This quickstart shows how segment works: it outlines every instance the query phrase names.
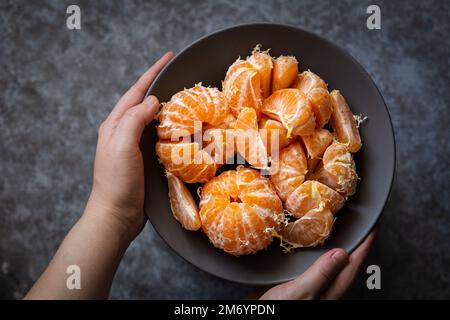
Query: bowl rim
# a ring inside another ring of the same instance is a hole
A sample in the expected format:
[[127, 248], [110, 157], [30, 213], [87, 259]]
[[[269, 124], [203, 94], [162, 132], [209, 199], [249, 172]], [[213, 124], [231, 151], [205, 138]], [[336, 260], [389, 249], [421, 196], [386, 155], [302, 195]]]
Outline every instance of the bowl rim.
[[[375, 82], [359, 61], [344, 49], [335, 43], [303, 26], [296, 26], [288, 24], [267, 22], [249, 23], [237, 24], [221, 28], [215, 31], [209, 33], [195, 40], [187, 45], [173, 57], [169, 63], [159, 72], [146, 92], [145, 97], [147, 97], [164, 74], [165, 70], [169, 68], [176, 60], [193, 46], [221, 33], [227, 32], [231, 30], [246, 27], [256, 27], [260, 26], [269, 27], [280, 27], [303, 32], [324, 42], [334, 47], [347, 58], [352, 61], [355, 65], [374, 86], [380, 97], [389, 120], [393, 145], [392, 156], [393, 154], [393, 168], [390, 168], [392, 172], [389, 178], [390, 184], [380, 211], [375, 219], [365, 232], [366, 236], [353, 244], [348, 251], [349, 255], [365, 240], [372, 230], [374, 230], [384, 211], [391, 194], [395, 178], [397, 157], [396, 153], [397, 147], [396, 148], [395, 130], [392, 122], [392, 118], [384, 98]], [[253, 281], [239, 280], [222, 275], [217, 274], [209, 270], [205, 270], [202, 266], [195, 262], [189, 257], [182, 254], [175, 248], [171, 246], [165, 238], [155, 226], [147, 213], [144, 204], [144, 212], [147, 218], [151, 222], [153, 228], [166, 244], [170, 248], [180, 257], [202, 271], [216, 277], [240, 284], [261, 286], [274, 285], [293, 280], [296, 276], [282, 279], [263, 281]]]

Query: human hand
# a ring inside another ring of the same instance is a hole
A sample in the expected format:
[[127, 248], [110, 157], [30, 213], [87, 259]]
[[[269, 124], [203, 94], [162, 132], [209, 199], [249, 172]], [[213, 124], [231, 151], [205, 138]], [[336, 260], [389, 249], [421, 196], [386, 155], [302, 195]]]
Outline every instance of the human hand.
[[310, 299], [337, 299], [341, 297], [349, 287], [358, 273], [361, 266], [367, 255], [375, 237], [375, 231], [372, 231], [363, 242], [350, 256], [342, 249], [333, 249], [324, 254], [308, 269], [301, 275], [295, 279], [272, 288], [262, 295], [260, 299], [283, 299], [287, 300]]
[[142, 134], [145, 126], [151, 122], [160, 104], [156, 97], [150, 96], [143, 100], [147, 90], [159, 72], [174, 56], [172, 52], [168, 52], [143, 74], [140, 78], [120, 99], [112, 111], [100, 127], [95, 159], [93, 185], [85, 214], [91, 216], [102, 219], [106, 219], [108, 223], [115, 225], [131, 240], [139, 234], [145, 224], [145, 218], [143, 210], [144, 198], [144, 168], [143, 159], [139, 145]]

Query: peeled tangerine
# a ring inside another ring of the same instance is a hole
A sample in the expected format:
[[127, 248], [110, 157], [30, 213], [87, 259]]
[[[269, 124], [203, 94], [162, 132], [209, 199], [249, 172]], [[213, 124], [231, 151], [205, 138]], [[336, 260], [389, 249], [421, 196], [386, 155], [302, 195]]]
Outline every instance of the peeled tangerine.
[[217, 167], [211, 155], [203, 149], [199, 147], [198, 143], [194, 142], [174, 142], [167, 140], [161, 140], [156, 143], [156, 152], [159, 159], [167, 170], [184, 181], [188, 183], [205, 182], [211, 179], [215, 175]]
[[296, 79], [299, 70], [298, 63], [295, 57], [291, 56], [279, 56], [274, 62], [273, 72], [272, 79], [272, 92], [282, 89], [289, 88], [293, 84]]
[[199, 84], [192, 88], [181, 91], [172, 96], [171, 100], [163, 106], [159, 116], [160, 123], [157, 127], [157, 131], [159, 139], [170, 139], [193, 134], [203, 128], [198, 124], [208, 124], [214, 126], [220, 124], [229, 113], [228, 105], [224, 95], [216, 88], [205, 87]]
[[208, 129], [203, 133], [203, 146], [205, 151], [212, 156], [217, 168], [221, 167], [224, 164], [226, 164], [228, 159], [232, 159], [236, 151], [234, 130], [228, 130], [225, 128], [214, 128]]
[[333, 108], [333, 112], [330, 119], [330, 123], [334, 130], [334, 133], [338, 141], [346, 145], [349, 151], [353, 153], [358, 151], [362, 145], [356, 121], [349, 107], [344, 98], [338, 90], [333, 90], [330, 94]]
[[287, 130], [279, 121], [271, 119], [263, 115], [259, 124], [260, 130], [260, 134], [264, 144], [266, 147], [267, 152], [270, 156], [272, 153], [272, 148], [278, 152], [292, 141], [292, 138], [287, 138]]
[[259, 133], [256, 111], [252, 108], [243, 108], [237, 118], [235, 125], [236, 147], [237, 151], [244, 157], [249, 164], [257, 168], [266, 168], [268, 165], [268, 157], [266, 147]]
[[270, 178], [279, 196], [283, 202], [287, 211], [293, 216], [299, 219], [293, 222], [289, 222], [281, 232], [282, 238], [291, 245], [295, 247], [303, 247], [314, 246], [324, 241], [329, 235], [331, 231], [334, 219], [333, 214], [340, 210], [345, 203], [345, 199], [337, 192], [325, 185], [317, 181], [304, 181], [307, 170], [307, 160], [299, 141], [291, 144], [280, 152], [280, 158], [272, 166], [275, 170]]
[[226, 171], [211, 180], [204, 185], [201, 192], [200, 215], [203, 230], [214, 246], [234, 255], [243, 255], [253, 253], [265, 248], [271, 243], [274, 231], [279, 231], [284, 220], [283, 206], [270, 181], [255, 170], [240, 166], [235, 170]]
[[229, 68], [222, 84], [223, 90], [229, 105], [234, 116], [237, 117], [242, 109], [245, 107], [249, 107], [255, 109], [258, 119], [260, 116], [260, 110], [263, 99], [261, 88], [261, 77], [259, 73], [249, 61], [238, 59]]
[[324, 129], [319, 129], [315, 131], [310, 135], [304, 136], [301, 137], [304, 143], [307, 153], [308, 157], [312, 159], [317, 158], [323, 155], [328, 146], [332, 143], [333, 139], [332, 134], [328, 130]]
[[262, 112], [268, 116], [282, 123], [287, 130], [287, 137], [290, 138], [292, 134], [297, 135], [307, 135], [312, 133], [315, 128], [315, 121], [310, 104], [305, 95], [299, 89], [282, 89], [275, 92], [265, 100], [262, 106]]
[[274, 186], [280, 198], [284, 203], [295, 190], [304, 182], [307, 171], [307, 161], [302, 147], [299, 142], [295, 142], [280, 151], [279, 158], [274, 158], [270, 168], [272, 169], [270, 179]]
[[327, 84], [317, 75], [310, 71], [304, 71], [303, 73], [299, 74], [297, 79], [292, 88], [297, 88], [305, 94], [310, 102], [316, 119], [317, 128], [322, 128], [328, 121], [333, 111], [329, 92], [328, 91]]
[[191, 194], [182, 181], [177, 177], [171, 173], [167, 171], [166, 175], [168, 182], [169, 196], [172, 213], [175, 219], [180, 222], [183, 227], [188, 230], [195, 231], [201, 228], [201, 221], [199, 216], [197, 204], [195, 202]]
[[310, 178], [318, 181], [326, 185], [335, 190], [345, 197], [349, 197], [355, 193], [358, 179], [355, 163], [353, 159], [352, 154], [348, 151], [347, 146], [336, 141], [327, 148], [323, 156], [322, 163]]
[[323, 154], [327, 148], [333, 141], [333, 136], [328, 130], [324, 129], [319, 129], [314, 131], [311, 135], [301, 137], [307, 152], [308, 162], [308, 171], [312, 172], [320, 161]]
[[261, 82], [261, 89], [262, 95], [264, 99], [270, 95], [272, 75], [273, 64], [273, 60], [267, 51], [260, 52], [259, 46], [257, 46], [250, 57], [247, 58], [247, 61], [251, 63], [256, 71], [260, 74]]
[[234, 129], [236, 119], [230, 111], [229, 113], [227, 113], [220, 123], [216, 125], [206, 124], [205, 123], [204, 128], [205, 130], [218, 128], [219, 129]]
[[345, 199], [334, 190], [319, 182], [308, 180], [295, 190], [286, 202], [286, 210], [299, 219], [288, 223], [281, 232], [284, 241], [295, 247], [306, 247], [315, 246], [322, 243], [330, 235], [334, 221], [334, 214], [344, 206]]
[[333, 215], [329, 209], [323, 207], [318, 209], [313, 209], [301, 218], [287, 224], [281, 232], [282, 239], [288, 243], [293, 247], [309, 247], [316, 246], [323, 243], [329, 236], [333, 227], [334, 219]]
[[345, 200], [340, 194], [331, 188], [317, 181], [307, 180], [292, 192], [285, 203], [285, 207], [288, 212], [295, 217], [299, 218], [303, 216], [313, 209], [318, 209], [322, 204], [334, 214], [343, 207]]

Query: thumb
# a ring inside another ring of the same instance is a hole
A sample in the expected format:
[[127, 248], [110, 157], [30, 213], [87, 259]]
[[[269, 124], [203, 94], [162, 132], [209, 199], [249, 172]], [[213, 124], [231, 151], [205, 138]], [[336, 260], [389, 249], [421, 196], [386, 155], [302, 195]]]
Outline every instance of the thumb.
[[127, 110], [120, 120], [115, 130], [114, 134], [119, 141], [119, 144], [127, 145], [139, 143], [143, 132], [146, 125], [151, 122], [159, 106], [159, 102], [157, 98], [153, 96], [149, 96], [141, 103]]
[[334, 280], [339, 273], [347, 264], [349, 260], [348, 254], [342, 249], [334, 249], [324, 254], [310, 267], [301, 275], [295, 279], [271, 289], [260, 298], [265, 299], [313, 299], [319, 296], [322, 291]]

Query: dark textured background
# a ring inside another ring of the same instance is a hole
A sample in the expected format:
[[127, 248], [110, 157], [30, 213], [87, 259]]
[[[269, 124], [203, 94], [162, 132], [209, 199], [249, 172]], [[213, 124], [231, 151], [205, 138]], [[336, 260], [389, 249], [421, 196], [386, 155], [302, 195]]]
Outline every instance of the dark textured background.
[[[80, 216], [89, 193], [98, 125], [130, 84], [157, 58], [167, 50], [178, 51], [199, 37], [221, 28], [240, 23], [268, 21], [303, 26], [343, 47], [363, 65], [380, 88], [391, 113], [397, 141], [397, 173], [390, 200], [382, 217], [377, 240], [367, 262], [380, 265], [382, 272], [382, 289], [376, 292], [365, 289], [365, 275], [357, 279], [347, 298], [450, 298], [449, 121], [450, 32], [449, 23], [449, 1], [350, 1], [122, 1], [4, 1], [0, 3], [0, 294], [0, 298], [21, 298], [43, 270], [65, 234]], [[130, 247], [117, 273], [111, 293], [111, 298], [244, 298], [258, 289], [221, 280], [196, 269], [169, 249], [148, 224], [146, 229]], [[82, 31], [70, 31], [65, 27], [66, 7], [73, 2], [81, 6]], [[381, 6], [382, 14], [382, 31], [370, 31], [365, 26], [367, 6], [373, 2]]]

